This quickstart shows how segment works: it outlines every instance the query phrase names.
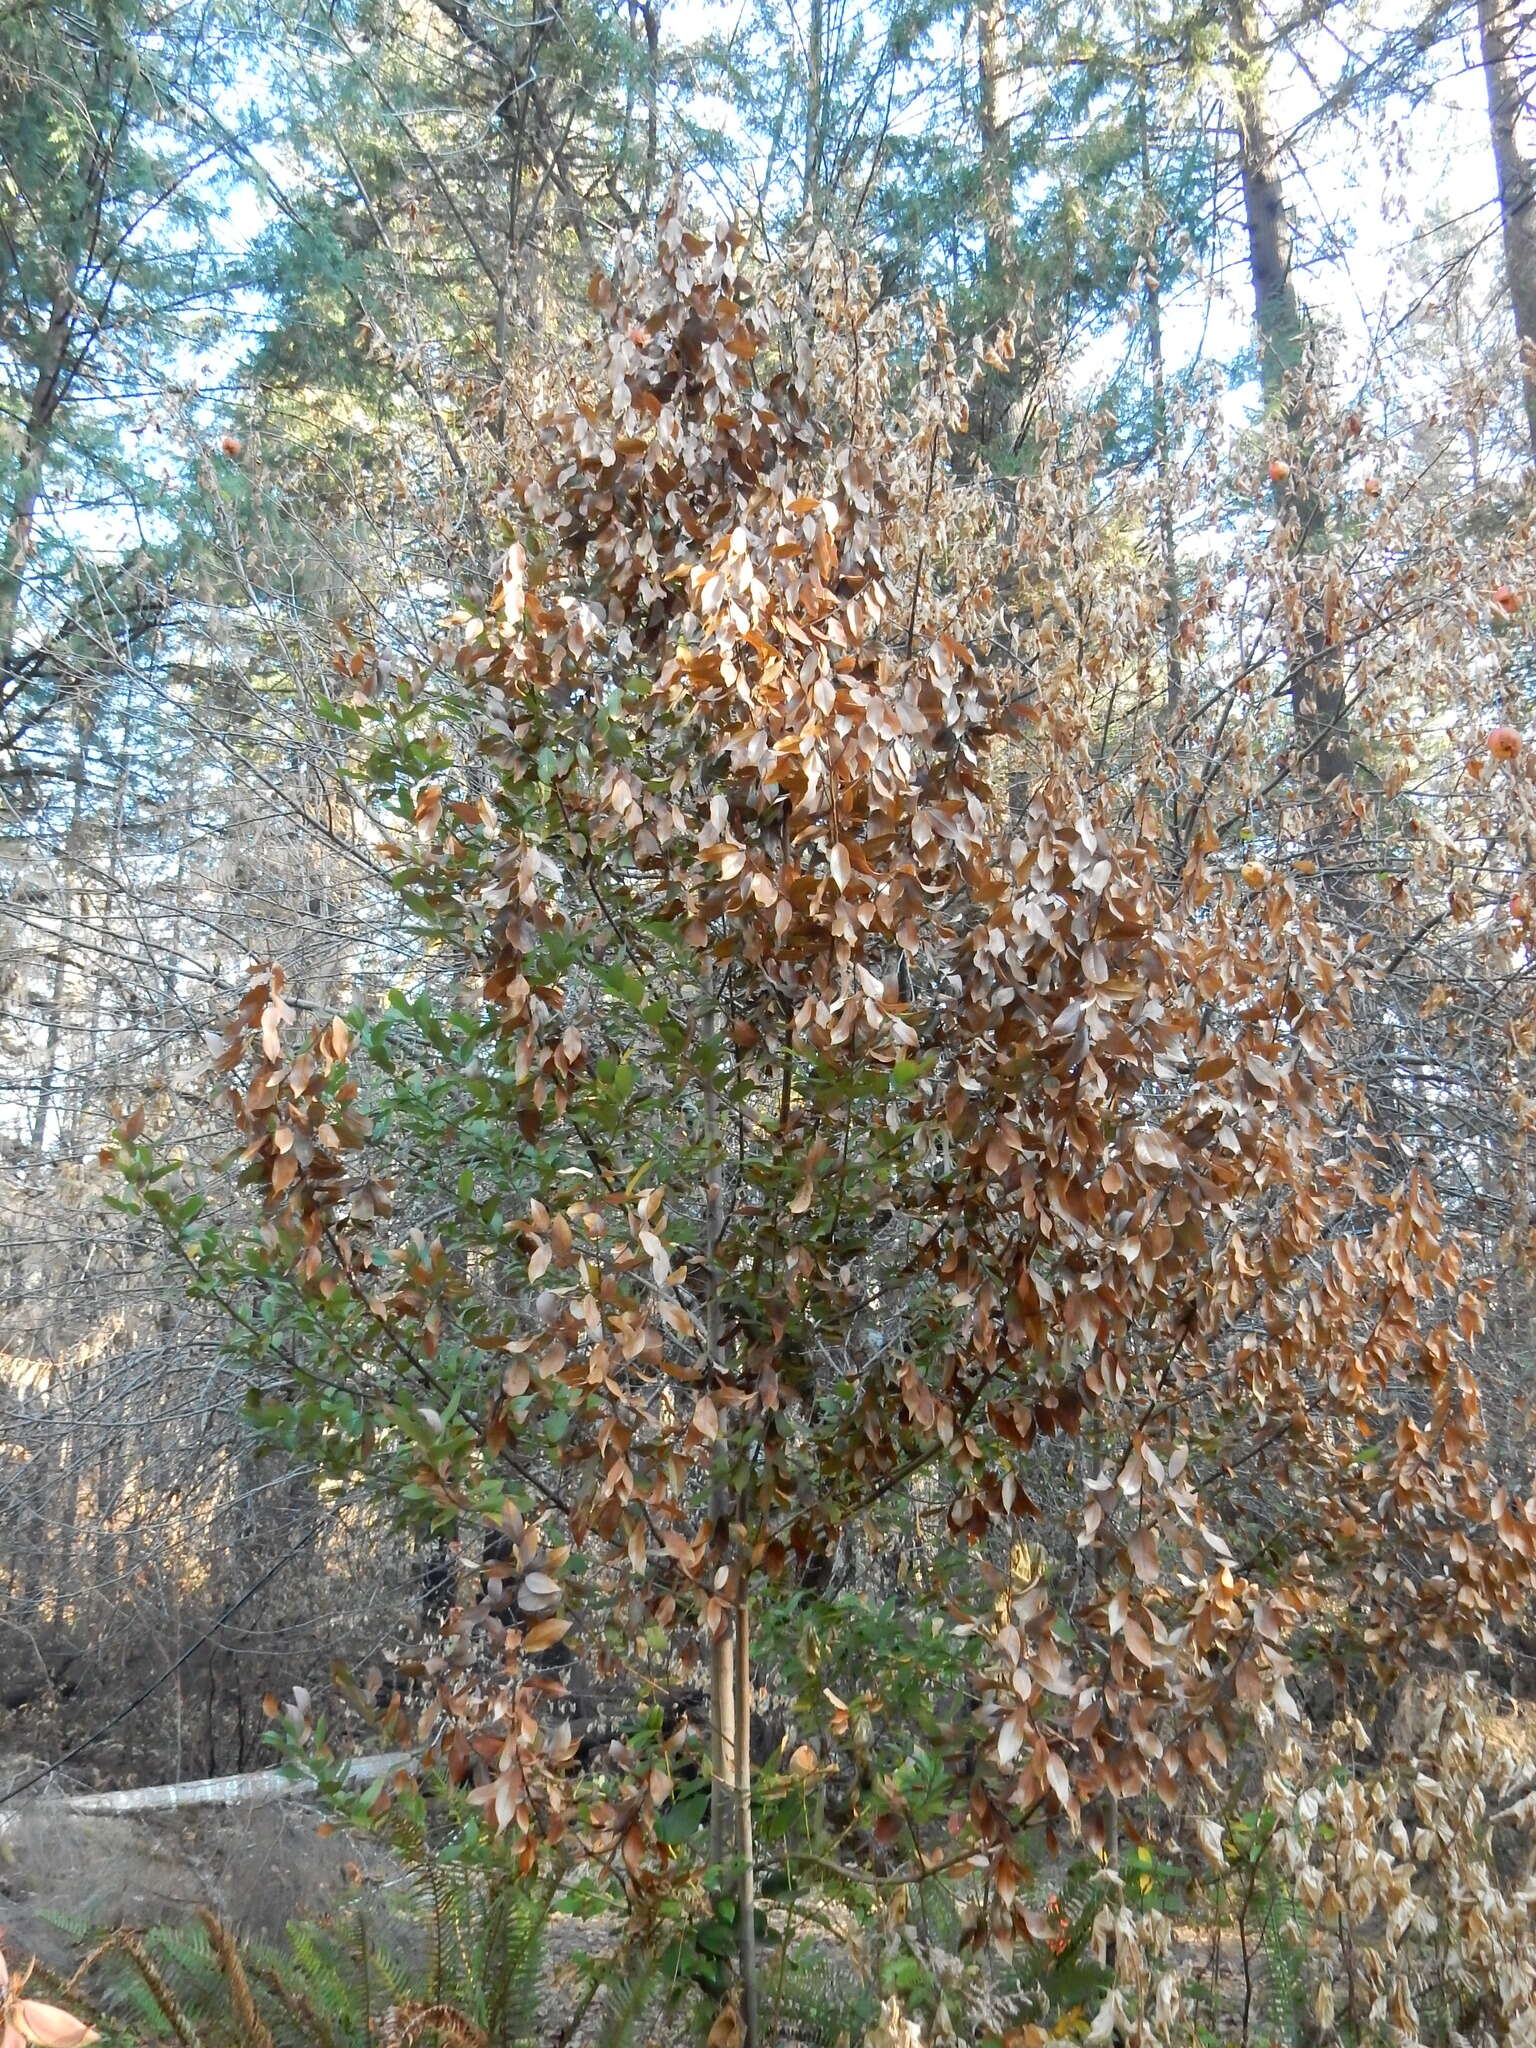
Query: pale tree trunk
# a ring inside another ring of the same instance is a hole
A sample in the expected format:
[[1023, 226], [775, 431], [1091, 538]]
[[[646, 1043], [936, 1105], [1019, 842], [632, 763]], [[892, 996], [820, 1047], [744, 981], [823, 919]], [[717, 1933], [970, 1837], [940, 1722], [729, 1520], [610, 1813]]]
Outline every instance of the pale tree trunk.
[[734, 1641], [728, 1628], [711, 1645], [710, 1727], [711, 1759], [710, 1826], [710, 1863], [722, 1867], [733, 1853], [734, 1839], [737, 1717], [734, 1698], [735, 1674]]
[[[1327, 540], [1325, 503], [1308, 475], [1312, 416], [1307, 377], [1309, 333], [1292, 275], [1293, 237], [1281, 166], [1281, 144], [1269, 109], [1265, 54], [1253, 0], [1233, 0], [1229, 16], [1239, 129], [1239, 153], [1261, 383], [1267, 418], [1285, 423], [1296, 449], [1296, 459], [1274, 485], [1276, 512], [1289, 528], [1299, 576], [1306, 577], [1299, 558], [1322, 547]], [[1344, 677], [1323, 628], [1320, 603], [1303, 588], [1304, 621], [1290, 649], [1289, 692], [1300, 754], [1318, 785], [1353, 781]]]
[[737, 1894], [738, 1950], [742, 1986], [744, 2033], [743, 2048], [761, 2048], [755, 1930], [754, 1842], [752, 1821], [751, 1700], [749, 1610], [744, 1590], [734, 1614], [735, 1804], [735, 1847], [740, 1866]]
[[802, 209], [808, 221], [814, 223], [820, 215], [824, 157], [825, 20], [825, 0], [809, 0], [806, 43], [807, 84], [805, 149], [802, 173]]
[[[66, 1624], [76, 1592], [76, 1555], [79, 1533], [79, 1461], [83, 1453], [67, 1429], [60, 1429], [57, 1471], [48, 1494], [55, 1528], [51, 1614], [52, 1625], [59, 1630]], [[88, 1401], [94, 1367], [84, 1361], [80, 1366], [77, 1399]]]
[[[102, 965], [91, 976], [84, 1056], [76, 1068], [75, 1083], [65, 1121], [63, 1141], [72, 1152], [79, 1146], [90, 1109], [99, 1105], [101, 1066], [106, 1028], [104, 1012], [108, 991], [108, 970]], [[130, 682], [123, 704], [117, 740], [118, 762], [106, 840], [100, 859], [103, 909], [123, 882], [122, 847], [125, 815], [130, 783], [130, 766], [137, 698]], [[92, 1092], [98, 1099], [93, 1106]]]
[[1163, 221], [1161, 204], [1154, 189], [1151, 170], [1149, 98], [1144, 70], [1140, 77], [1138, 98], [1140, 167], [1142, 188], [1144, 285], [1154, 451], [1157, 480], [1157, 516], [1163, 590], [1163, 616], [1166, 674], [1166, 714], [1170, 724], [1177, 721], [1183, 694], [1183, 668], [1180, 642], [1181, 600], [1175, 526], [1174, 488], [1161, 308], [1160, 246]]
[[1477, 18], [1497, 182], [1506, 285], [1520, 351], [1523, 401], [1532, 454], [1536, 460], [1536, 202], [1536, 173], [1520, 148], [1517, 125], [1523, 101], [1515, 43], [1517, 19], [1511, 0], [1477, 0]]
[[[310, 1795], [311, 1789], [305, 1779], [288, 1776], [284, 1770], [269, 1768], [247, 1773], [155, 1786], [56, 1796], [48, 1786], [39, 1802], [48, 1816], [64, 1813], [94, 1816], [137, 1815], [148, 1812], [179, 1811], [194, 1807], [265, 1804]], [[347, 1785], [360, 1788], [374, 1785], [396, 1773], [409, 1771], [418, 1760], [412, 1751], [353, 1758], [342, 1767]], [[0, 1835], [26, 1822], [30, 1809], [20, 1804], [0, 1809]]]
[[[711, 1638], [710, 1736], [711, 1740], [710, 1861], [714, 1866], [723, 1866], [732, 1852], [734, 1834], [737, 1714], [734, 1695], [735, 1665], [731, 1628], [722, 1620], [718, 1634]], [[722, 1363], [723, 1323], [716, 1258], [725, 1220], [725, 1191], [719, 1163], [721, 1156], [721, 1120], [717, 1089], [712, 1075], [706, 1075], [703, 1088], [703, 1135], [711, 1163], [705, 1181], [704, 1230], [701, 1265], [707, 1290], [704, 1311], [705, 1352], [712, 1373], [719, 1373]], [[723, 1477], [717, 1477], [713, 1490], [712, 1515], [716, 1539], [729, 1536], [730, 1494]], [[706, 984], [704, 1022], [706, 1030], [713, 1030], [717, 1017], [715, 988], [712, 979]], [[728, 1425], [717, 1448], [723, 1469], [727, 1459]]]
[[[755, 1933], [754, 1849], [751, 1804], [751, 1689], [747, 1560], [743, 1557], [736, 1595], [711, 1644], [710, 1734], [711, 1738], [710, 1861], [718, 1868], [734, 1863], [738, 1953], [744, 2048], [762, 2048], [759, 2026]], [[717, 1088], [711, 1075], [703, 1085], [703, 1124], [710, 1165], [704, 1183], [704, 1229], [701, 1266], [707, 1289], [704, 1318], [705, 1352], [714, 1374], [723, 1370], [724, 1334], [717, 1255], [726, 1221], [722, 1123]], [[716, 1481], [712, 1506], [715, 1534], [729, 1536], [733, 1519], [729, 1489], [722, 1475]], [[706, 1018], [711, 1027], [716, 1020], [716, 991], [712, 981], [706, 987]], [[729, 1427], [718, 1440], [723, 1469], [728, 1463]]]
[[72, 889], [67, 861], [62, 882], [63, 907], [58, 916], [52, 979], [47, 1006], [44, 1048], [30, 1142], [30, 1173], [35, 1178], [40, 1174], [46, 1158], [48, 1126], [58, 1077], [69, 962], [66, 934], [72, 921]]
[[57, 1091], [72, 957], [69, 937], [76, 922], [75, 865], [83, 830], [84, 799], [88, 769], [88, 750], [93, 734], [93, 723], [82, 732], [74, 770], [71, 814], [60, 859], [59, 902], [53, 970], [46, 1019], [44, 1052], [31, 1135], [30, 1170], [33, 1177], [41, 1172], [46, 1156], [49, 1123]]
[[741, 2048], [762, 2048], [755, 1929], [756, 1911], [752, 1806], [750, 1626], [748, 1602], [743, 1591], [732, 1608], [727, 1626], [711, 1645], [710, 1729], [711, 1745], [710, 1862], [719, 1868], [734, 1865], [734, 1888], [743, 2035]]
[[1148, 253], [1145, 283], [1153, 426], [1158, 487], [1158, 529], [1163, 589], [1163, 616], [1166, 674], [1166, 708], [1169, 719], [1176, 721], [1183, 699], [1183, 666], [1180, 642], [1181, 618], [1180, 580], [1177, 557], [1172, 470], [1161, 315], [1160, 284], [1155, 250]]

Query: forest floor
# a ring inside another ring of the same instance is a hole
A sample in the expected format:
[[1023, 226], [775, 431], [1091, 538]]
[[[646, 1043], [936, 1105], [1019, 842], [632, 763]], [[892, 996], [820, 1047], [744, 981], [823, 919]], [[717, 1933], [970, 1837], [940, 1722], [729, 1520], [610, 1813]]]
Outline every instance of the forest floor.
[[[29, 1796], [7, 1805], [5, 1790], [35, 1769], [34, 1760], [0, 1751], [0, 1947], [14, 1963], [33, 1955], [67, 1975], [86, 1947], [60, 1921], [87, 1930], [185, 1923], [206, 1907], [239, 1933], [277, 1943], [292, 1920], [352, 1920], [360, 1911], [373, 1927], [400, 1934], [409, 1878], [385, 1844], [347, 1830], [322, 1831], [324, 1815], [299, 1797], [255, 1806], [214, 1806], [138, 1815], [88, 1815], [71, 1812], [54, 1798]], [[566, 2032], [589, 1979], [591, 1960], [612, 1954], [620, 1937], [617, 1921], [556, 1917], [547, 1933], [545, 1982], [548, 2040], [565, 2048], [598, 2048], [603, 2000], [598, 1997], [576, 2035]], [[1536, 1772], [1536, 1701], [1489, 1692], [1482, 1717], [1490, 1752], [1503, 1754], [1523, 1778]], [[1233, 1952], [1222, 1950], [1214, 1970], [1222, 2012], [1235, 2016], [1254, 1996]], [[1504, 1845], [1512, 1858], [1511, 1881], [1536, 1862], [1536, 1832], [1523, 1828]], [[1414, 1719], [1445, 1680], [1433, 1677], [1406, 1696], [1401, 1712]], [[1212, 1966], [1202, 1938], [1187, 1929], [1191, 1973], [1207, 1976]], [[648, 2037], [651, 2048], [670, 2048], [678, 2032], [663, 2018]], [[828, 1966], [842, 1974], [828, 1944]]]
[[[297, 1800], [249, 1807], [219, 1806], [143, 1815], [83, 1815], [62, 1810], [45, 1797], [19, 1800], [0, 1832], [0, 1939], [13, 1959], [34, 1953], [55, 1967], [69, 1963], [73, 1945], [54, 1923], [56, 1917], [97, 1927], [145, 1927], [188, 1920], [204, 1906], [244, 1933], [275, 1940], [289, 1921], [334, 1914], [402, 1880], [387, 1849], [349, 1833], [319, 1834], [320, 1814]], [[0, 1783], [20, 1777], [24, 1759], [9, 1758], [0, 1769]]]
[[[186, 1924], [204, 1907], [241, 1935], [278, 1944], [289, 1922], [366, 1918], [374, 1935], [408, 1952], [411, 1924], [401, 1911], [410, 1879], [387, 1846], [346, 1829], [322, 1833], [323, 1813], [297, 1798], [252, 1806], [211, 1806], [139, 1815], [84, 1815], [45, 1797], [27, 1797], [0, 1809], [0, 1948], [14, 1965], [33, 1957], [66, 1977], [87, 1953], [89, 1932]], [[546, 1932], [543, 2002], [550, 2048], [603, 2048], [604, 1998], [585, 1999], [591, 1961], [614, 1953], [621, 1928], [610, 1918], [556, 1916]], [[680, 2024], [658, 2011], [643, 2038], [649, 2048], [673, 2048]], [[35, 1760], [15, 1755], [0, 1758], [0, 1793], [36, 1768]], [[569, 2022], [585, 2006], [585, 2018], [573, 2034]]]

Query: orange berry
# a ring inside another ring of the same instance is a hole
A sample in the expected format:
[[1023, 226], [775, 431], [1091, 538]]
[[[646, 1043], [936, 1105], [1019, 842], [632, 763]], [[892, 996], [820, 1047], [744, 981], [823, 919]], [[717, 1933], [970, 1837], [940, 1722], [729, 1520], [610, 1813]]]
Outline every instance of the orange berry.
[[1291, 465], [1283, 459], [1277, 457], [1270, 460], [1268, 467], [1269, 476], [1272, 482], [1278, 484], [1282, 483], [1288, 480], [1291, 474]]
[[1518, 757], [1523, 747], [1522, 737], [1515, 729], [1507, 725], [1499, 725], [1489, 733], [1487, 741], [1488, 750], [1496, 760], [1505, 762], [1512, 761]]
[[1256, 889], [1266, 884], [1269, 879], [1269, 873], [1264, 864], [1254, 858], [1243, 863], [1240, 871], [1242, 879], [1251, 888]]

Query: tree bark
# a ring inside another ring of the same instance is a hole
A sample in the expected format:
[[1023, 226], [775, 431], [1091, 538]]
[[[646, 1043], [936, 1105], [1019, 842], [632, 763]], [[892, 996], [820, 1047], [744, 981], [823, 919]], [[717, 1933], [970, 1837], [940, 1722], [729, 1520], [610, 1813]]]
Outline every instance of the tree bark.
[[977, 9], [978, 102], [977, 113], [981, 179], [981, 221], [984, 239], [984, 270], [990, 291], [1000, 304], [994, 310], [1013, 311], [1004, 301], [1011, 296], [1013, 223], [1011, 143], [1011, 120], [1004, 108], [1004, 84], [1007, 68], [1006, 33], [1008, 0], [982, 0]]
[[1016, 453], [1026, 431], [1029, 411], [1024, 394], [1027, 376], [1037, 365], [1037, 352], [1016, 332], [1022, 297], [1014, 234], [1012, 115], [1007, 107], [1008, 45], [1011, 0], [981, 0], [976, 10], [976, 132], [979, 158], [983, 307], [986, 329], [1000, 351], [972, 394], [969, 423], [956, 448], [957, 468], [968, 474], [983, 449], [1007, 437], [1009, 454]]
[[1138, 95], [1139, 145], [1143, 216], [1143, 264], [1154, 457], [1157, 479], [1157, 514], [1163, 588], [1163, 619], [1166, 675], [1165, 712], [1170, 726], [1177, 721], [1183, 694], [1183, 667], [1180, 643], [1181, 601], [1176, 539], [1172, 463], [1161, 308], [1160, 231], [1163, 224], [1161, 204], [1154, 189], [1151, 166], [1149, 98], [1144, 68], [1140, 74]]
[[1520, 149], [1517, 127], [1522, 97], [1515, 45], [1516, 16], [1510, 0], [1478, 0], [1477, 18], [1497, 182], [1506, 285], [1520, 351], [1523, 401], [1532, 455], [1536, 461], [1536, 203], [1536, 174]]
[[647, 56], [645, 95], [646, 111], [646, 133], [643, 199], [645, 214], [649, 217], [657, 184], [658, 164], [658, 131], [660, 0], [642, 0], [641, 11]]
[[738, 1952], [742, 1991], [744, 2033], [743, 2048], [761, 2048], [756, 1952], [754, 1846], [751, 1801], [751, 1700], [749, 1611], [744, 1594], [736, 1606], [734, 1619], [735, 1795], [735, 1846], [740, 1865], [737, 1892]]
[[735, 1702], [735, 1662], [733, 1633], [727, 1628], [711, 1646], [710, 1738], [711, 1744], [710, 1864], [717, 1867], [724, 1865], [732, 1854], [734, 1842], [737, 1716]]
[[1266, 61], [1253, 0], [1234, 0], [1230, 12], [1239, 132], [1239, 157], [1262, 390], [1267, 410], [1293, 403], [1295, 385], [1303, 366], [1307, 330], [1292, 276], [1292, 227], [1283, 185], [1280, 144], [1268, 106]]
[[[1261, 384], [1266, 417], [1287, 427], [1295, 455], [1273, 484], [1276, 515], [1289, 528], [1290, 550], [1304, 585], [1305, 571], [1300, 559], [1326, 541], [1326, 507], [1309, 474], [1312, 415], [1307, 374], [1309, 331], [1292, 275], [1293, 238], [1281, 167], [1281, 145], [1268, 104], [1266, 62], [1254, 0], [1231, 0], [1229, 28], [1238, 117], [1239, 154]], [[1289, 650], [1289, 691], [1300, 759], [1321, 787], [1354, 780], [1344, 677], [1326, 636], [1318, 600], [1302, 587], [1303, 620]]]
[[0, 709], [8, 696], [26, 564], [31, 552], [36, 516], [55, 417], [64, 394], [68, 348], [72, 330], [72, 292], [62, 283], [54, 295], [34, 378], [16, 483], [6, 521], [3, 561], [0, 565]]
[[805, 148], [802, 175], [802, 209], [808, 221], [814, 224], [820, 214], [824, 146], [825, 0], [809, 0], [806, 47], [807, 80]]
[[30, 1139], [30, 1174], [34, 1179], [41, 1173], [46, 1155], [49, 1124], [58, 1085], [71, 957], [70, 940], [75, 924], [75, 865], [83, 827], [84, 797], [88, 771], [87, 752], [93, 733], [89, 724], [80, 737], [78, 755], [74, 765], [71, 815], [60, 856], [53, 972], [46, 1016], [44, 1051]]

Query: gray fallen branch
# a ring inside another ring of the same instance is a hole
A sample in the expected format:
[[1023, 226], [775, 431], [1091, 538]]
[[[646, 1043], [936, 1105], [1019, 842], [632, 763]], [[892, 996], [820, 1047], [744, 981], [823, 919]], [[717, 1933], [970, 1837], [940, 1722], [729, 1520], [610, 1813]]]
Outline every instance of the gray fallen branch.
[[[265, 1770], [173, 1784], [111, 1791], [58, 1795], [44, 1792], [35, 1803], [50, 1814], [127, 1815], [213, 1805], [246, 1805], [266, 1803], [311, 1791], [311, 1781], [276, 1769]], [[410, 1751], [354, 1759], [346, 1768], [347, 1782], [353, 1786], [372, 1784], [415, 1761]], [[16, 1823], [30, 1808], [24, 1803], [0, 1809], [0, 1833]]]

